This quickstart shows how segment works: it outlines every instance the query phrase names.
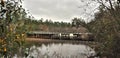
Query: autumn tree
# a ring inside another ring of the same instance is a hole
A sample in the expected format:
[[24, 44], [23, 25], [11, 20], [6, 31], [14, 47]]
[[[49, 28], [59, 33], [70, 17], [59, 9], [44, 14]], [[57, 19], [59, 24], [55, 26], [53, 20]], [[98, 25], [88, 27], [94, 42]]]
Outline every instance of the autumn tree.
[[21, 0], [15, 1], [17, 0], [5, 0], [7, 1], [3, 0], [0, 0], [1, 4], [0, 2], [0, 8], [1, 6], [0, 11], [0, 57], [8, 58], [6, 57], [11, 58], [14, 54], [15, 53], [17, 53], [17, 51], [15, 52], [15, 50], [19, 50], [21, 51], [22, 47], [23, 47], [26, 35], [26, 31], [27, 31], [25, 23], [24, 25], [24, 20], [26, 17], [26, 13], [24, 9], [23, 9], [21, 4], [22, 2]]

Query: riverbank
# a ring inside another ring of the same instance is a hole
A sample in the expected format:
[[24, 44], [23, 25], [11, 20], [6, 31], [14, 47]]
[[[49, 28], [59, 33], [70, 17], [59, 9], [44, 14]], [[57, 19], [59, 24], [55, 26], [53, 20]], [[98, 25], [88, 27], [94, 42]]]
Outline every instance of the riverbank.
[[66, 42], [64, 43], [70, 42], [72, 42], [75, 43], [73, 42], [78, 43], [84, 43], [82, 42], [87, 43], [96, 43], [93, 41], [89, 41], [77, 40], [63, 40], [51, 39], [38, 38], [26, 38], [26, 41], [31, 42], [59, 42], [57, 43], [61, 42], [60, 43], [64, 42], [62, 43]]
[[27, 43], [29, 43], [33, 44], [31, 43], [36, 44], [45, 44], [49, 43], [47, 44], [52, 43], [66, 43], [79, 44], [87, 45], [93, 47], [97, 46], [99, 44], [97, 42], [93, 41], [88, 41], [76, 40], [61, 40], [53, 39], [49, 39], [37, 38], [26, 38]]

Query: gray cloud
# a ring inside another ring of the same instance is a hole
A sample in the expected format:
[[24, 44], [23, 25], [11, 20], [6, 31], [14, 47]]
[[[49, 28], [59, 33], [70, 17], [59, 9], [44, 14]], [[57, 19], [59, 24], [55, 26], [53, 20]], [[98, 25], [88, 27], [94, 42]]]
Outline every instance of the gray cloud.
[[[95, 2], [92, 2], [88, 0], [82, 0], [84, 1], [78, 0], [24, 0], [24, 4], [23, 2], [25, 8], [28, 9], [33, 16], [38, 19], [42, 18], [46, 18], [51, 19], [55, 21], [65, 21], [70, 22], [73, 17], [78, 17], [87, 18], [92, 14], [93, 15], [91, 12], [93, 11], [95, 7], [98, 7], [98, 3], [96, 6]], [[88, 17], [86, 17], [87, 15]]]

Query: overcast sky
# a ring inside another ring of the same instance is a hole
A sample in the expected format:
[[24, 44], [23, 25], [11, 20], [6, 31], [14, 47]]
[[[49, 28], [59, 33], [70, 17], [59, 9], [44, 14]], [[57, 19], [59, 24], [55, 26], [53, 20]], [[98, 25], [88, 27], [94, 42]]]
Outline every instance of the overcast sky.
[[100, 5], [95, 2], [93, 2], [89, 0], [81, 0], [83, 1], [79, 0], [24, 0], [24, 1], [23, 5], [26, 10], [29, 10], [30, 14], [31, 14], [37, 19], [43, 18], [46, 19], [50, 19], [54, 21], [59, 21], [70, 22], [72, 18], [77, 17], [83, 18], [87, 21], [93, 16], [90, 16], [94, 14], [94, 12], [98, 11], [94, 8], [96, 8]]

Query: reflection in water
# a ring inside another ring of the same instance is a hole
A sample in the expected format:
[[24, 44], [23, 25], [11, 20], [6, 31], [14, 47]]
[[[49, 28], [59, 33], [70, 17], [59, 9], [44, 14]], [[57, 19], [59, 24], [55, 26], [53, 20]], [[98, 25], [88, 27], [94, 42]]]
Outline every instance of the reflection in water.
[[31, 57], [36, 58], [86, 58], [91, 55], [94, 55], [95, 53], [95, 51], [88, 46], [79, 44], [62, 44], [58, 43], [60, 44], [56, 44], [52, 43], [54, 44], [49, 44], [47, 45], [43, 44], [40, 46], [39, 47], [33, 46], [30, 48], [29, 54], [28, 58], [33, 58]]

